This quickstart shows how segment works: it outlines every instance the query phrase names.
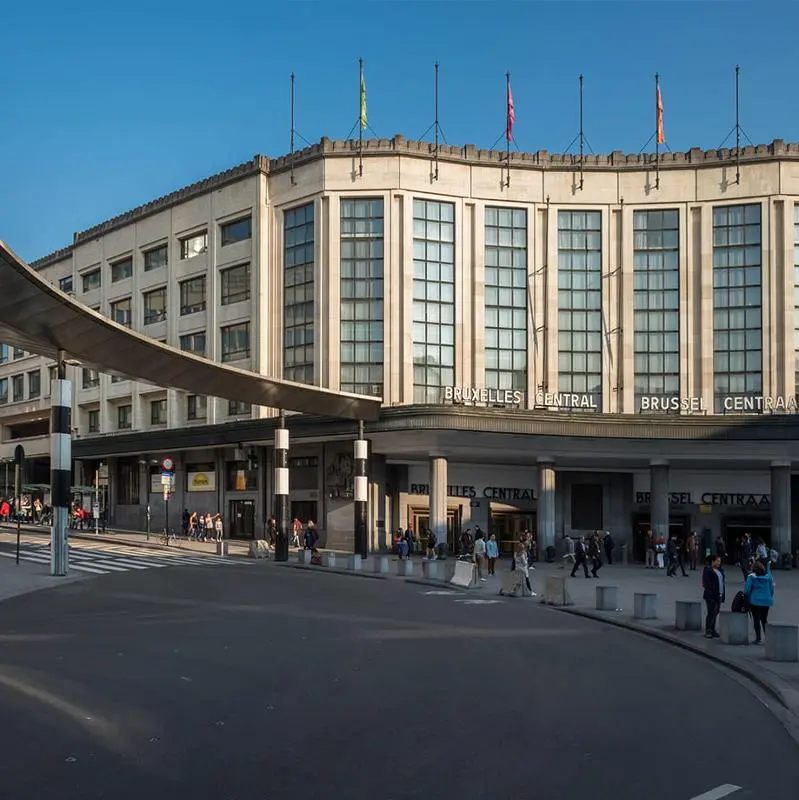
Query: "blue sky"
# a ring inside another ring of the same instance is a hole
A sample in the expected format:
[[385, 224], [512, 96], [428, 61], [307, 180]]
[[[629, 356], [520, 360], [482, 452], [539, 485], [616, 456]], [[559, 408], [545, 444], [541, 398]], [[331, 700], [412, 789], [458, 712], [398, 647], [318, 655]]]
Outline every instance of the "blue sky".
[[491, 147], [504, 131], [504, 73], [510, 70], [516, 110], [515, 133], [520, 149], [563, 152], [577, 133], [577, 75], [585, 74], [585, 132], [593, 152], [640, 151], [654, 130], [653, 75], [660, 72], [667, 143], [674, 150], [717, 147], [734, 126], [734, 66], [741, 64], [742, 127], [754, 143], [799, 139], [794, 53], [799, 4], [700, 0], [593, 2], [366, 0], [359, 3], [305, 0], [220, 2], [169, 0], [129, 3], [36, 1], [12, 4], [4, 13], [0, 69], [0, 237], [29, 261], [71, 242], [72, 233], [261, 153], [278, 156], [289, 151], [289, 73], [297, 75], [297, 130], [306, 140], [346, 137], [358, 117], [357, 61], [365, 59], [370, 127], [380, 136], [420, 137], [433, 121], [433, 63], [440, 61], [440, 113], [443, 132], [449, 143]]

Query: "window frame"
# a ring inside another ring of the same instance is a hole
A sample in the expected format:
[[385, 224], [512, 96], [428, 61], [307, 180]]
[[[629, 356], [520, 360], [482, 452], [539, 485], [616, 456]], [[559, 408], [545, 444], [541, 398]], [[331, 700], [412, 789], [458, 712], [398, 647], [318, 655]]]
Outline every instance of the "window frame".
[[[247, 215], [238, 217], [232, 220], [220, 224], [220, 247], [226, 247], [240, 242], [247, 241], [252, 239], [252, 231], [253, 227], [252, 220], [252, 212]], [[246, 235], [235, 238], [230, 238], [226, 235], [228, 231], [243, 223], [246, 223]]]
[[[205, 311], [207, 307], [207, 276], [204, 274], [184, 279], [179, 282], [179, 288], [180, 316], [187, 316]], [[201, 282], [202, 288], [202, 300], [196, 303], [192, 304], [187, 303], [184, 294], [189, 286], [196, 282]]]
[[[115, 283], [132, 278], [133, 272], [133, 256], [131, 255], [109, 262], [111, 283]], [[118, 270], [123, 267], [128, 267], [122, 275], [118, 274]]]
[[[151, 272], [168, 266], [169, 260], [169, 248], [168, 244], [164, 243], [163, 244], [155, 246], [142, 250], [143, 266], [143, 272]], [[149, 262], [149, 257], [156, 253], [159, 253], [163, 251], [165, 254], [164, 262], [153, 265]]]
[[[251, 357], [251, 327], [249, 321], [243, 321], [220, 327], [220, 363], [230, 363], [247, 360]], [[226, 352], [225, 347], [225, 339], [235, 332], [235, 329], [242, 329], [246, 332], [247, 344], [245, 349], [234, 350]]]
[[[143, 324], [147, 326], [167, 321], [168, 311], [168, 296], [167, 285], [158, 287], [142, 292]], [[163, 309], [159, 310], [147, 309], [151, 298], [158, 295], [163, 295]]]
[[[178, 238], [179, 244], [179, 250], [180, 260], [188, 260], [207, 253], [208, 249], [208, 229]], [[193, 241], [201, 239], [203, 243], [201, 249], [189, 251], [188, 244]]]
[[[220, 306], [226, 306], [241, 302], [245, 302], [251, 299], [251, 288], [252, 274], [250, 261], [240, 264], [227, 267], [220, 270]], [[244, 269], [246, 278], [245, 289], [231, 294], [229, 284], [226, 288], [226, 283], [229, 283], [231, 275], [236, 271]]]
[[[82, 293], [84, 294], [99, 290], [102, 286], [102, 272], [101, 267], [97, 266], [80, 274], [81, 279]], [[91, 282], [93, 284], [96, 278], [96, 285], [87, 285]]]

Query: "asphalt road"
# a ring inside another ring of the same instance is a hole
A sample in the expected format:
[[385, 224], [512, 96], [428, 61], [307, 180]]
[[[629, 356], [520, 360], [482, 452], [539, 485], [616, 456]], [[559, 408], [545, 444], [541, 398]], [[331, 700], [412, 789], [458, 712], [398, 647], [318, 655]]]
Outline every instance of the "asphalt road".
[[142, 800], [241, 800], [329, 798], [376, 800], [415, 798], [500, 798], [646, 800], [689, 800], [724, 784], [741, 787], [731, 799], [795, 800], [799, 783], [799, 749], [774, 717], [745, 687], [703, 660], [649, 639], [518, 600], [482, 605], [464, 604], [464, 595], [430, 595], [423, 586], [330, 575], [260, 564], [217, 570], [192, 567], [110, 574], [0, 603], [0, 797], [4, 800]]

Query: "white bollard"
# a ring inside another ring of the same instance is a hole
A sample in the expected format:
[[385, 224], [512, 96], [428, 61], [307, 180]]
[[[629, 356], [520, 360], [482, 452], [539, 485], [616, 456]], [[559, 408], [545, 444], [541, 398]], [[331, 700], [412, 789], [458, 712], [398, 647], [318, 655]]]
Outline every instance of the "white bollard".
[[657, 595], [653, 593], [634, 593], [634, 619], [640, 619], [645, 620], [657, 618]]

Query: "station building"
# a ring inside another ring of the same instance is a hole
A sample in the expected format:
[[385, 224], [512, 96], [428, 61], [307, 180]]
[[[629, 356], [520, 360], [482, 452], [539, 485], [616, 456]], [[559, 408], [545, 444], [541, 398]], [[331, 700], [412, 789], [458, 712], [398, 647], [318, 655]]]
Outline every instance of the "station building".
[[[799, 335], [799, 146], [781, 141], [743, 149], [660, 154], [590, 156], [502, 153], [395, 138], [357, 142], [327, 140], [287, 157], [255, 159], [76, 234], [71, 245], [32, 264], [55, 285], [115, 320], [179, 349], [274, 377], [383, 398], [381, 418], [365, 427], [370, 446], [369, 526], [372, 546], [382, 546], [396, 527], [432, 527], [452, 541], [462, 529], [479, 525], [506, 543], [524, 528], [536, 532], [540, 546], [557, 545], [566, 534], [608, 530], [638, 558], [646, 530], [734, 539], [749, 531], [783, 552], [799, 550], [797, 386]], [[177, 526], [182, 509], [222, 512], [232, 537], [260, 537], [272, 507], [274, 410], [175, 391], [73, 367], [75, 486], [90, 487], [99, 473], [110, 526], [143, 529], [148, 506], [157, 522], [164, 516], [159, 463], [167, 455], [177, 464], [170, 523]], [[353, 422], [290, 415], [291, 515], [316, 522], [329, 547], [348, 547], [353, 537]], [[20, 441], [29, 455], [25, 489], [47, 498], [50, 364], [34, 355], [0, 350], [0, 458], [8, 459]]]

